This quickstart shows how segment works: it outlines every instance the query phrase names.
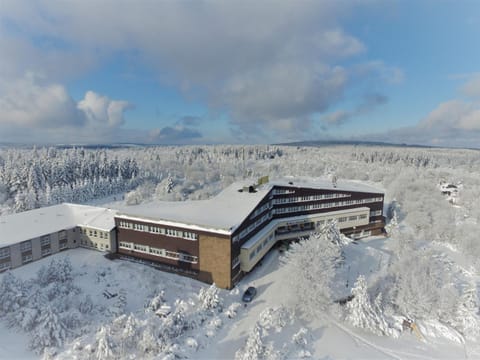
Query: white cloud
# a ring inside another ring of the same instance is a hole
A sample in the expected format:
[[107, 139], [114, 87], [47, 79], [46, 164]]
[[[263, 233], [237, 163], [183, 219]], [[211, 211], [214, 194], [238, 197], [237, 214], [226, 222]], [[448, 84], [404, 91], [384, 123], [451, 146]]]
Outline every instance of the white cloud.
[[[355, 6], [346, 2], [322, 1], [207, 1], [185, 2], [180, 1], [134, 2], [127, 0], [107, 0], [99, 2], [81, 1], [68, 2], [58, 1], [43, 2], [41, 7], [29, 1], [6, 1], [1, 16], [14, 24], [15, 35], [32, 54], [41, 51], [42, 55], [31, 59], [50, 59], [66, 76], [89, 69], [94, 64], [121, 51], [133, 51], [143, 63], [156, 70], [161, 81], [179, 88], [189, 97], [196, 97], [209, 104], [214, 111], [224, 111], [230, 115], [232, 128], [250, 135], [253, 128], [283, 136], [291, 136], [293, 131], [305, 134], [312, 128], [311, 114], [325, 111], [342, 98], [347, 88], [356, 85], [348, 78], [356, 70], [337, 66], [338, 62], [366, 51], [363, 42], [341, 29], [341, 20]], [[117, 115], [105, 113], [104, 100], [92, 97], [80, 106], [87, 111], [89, 121], [95, 120], [112, 125], [121, 124], [125, 104], [116, 103]], [[400, 82], [404, 76], [401, 70], [378, 62], [367, 66], [371, 69], [354, 75], [355, 81], [372, 75], [388, 82]], [[46, 61], [23, 64], [37, 71], [37, 67], [43, 69], [49, 78], [57, 76], [55, 68]], [[39, 34], [55, 46], [45, 46], [39, 51], [32, 44]], [[22, 56], [19, 52], [11, 56], [11, 63]]]
[[448, 146], [479, 147], [480, 131], [480, 97], [477, 97], [478, 74], [472, 74], [461, 88], [461, 94], [470, 96], [470, 99], [455, 98], [441, 103], [426, 116], [418, 122], [415, 126], [396, 129], [382, 134], [375, 134], [368, 137], [369, 139], [401, 143], [416, 144], [422, 144], [440, 146]]
[[82, 110], [85, 114], [87, 119], [89, 120], [90, 126], [96, 127], [97, 126], [117, 127], [124, 124], [124, 118], [123, 116], [125, 111], [132, 108], [132, 104], [126, 101], [111, 100], [107, 96], [103, 96], [91, 91], [87, 91], [83, 100], [78, 103], [78, 109]]
[[448, 129], [469, 130], [480, 130], [480, 121], [478, 105], [472, 102], [466, 102], [462, 100], [455, 99], [440, 104], [423, 119], [418, 125], [420, 128], [431, 129], [443, 129], [450, 130]]
[[61, 84], [48, 82], [42, 77], [32, 73], [28, 73], [20, 78], [8, 81], [3, 81], [0, 90], [0, 141], [41, 142], [100, 142], [113, 140], [124, 122], [124, 112], [132, 107], [128, 101], [112, 100], [106, 96], [101, 95], [89, 90], [78, 104], [69, 94], [65, 87]]
[[461, 89], [463, 94], [469, 97], [474, 98], [480, 99], [480, 74], [475, 74], [468, 82], [463, 85], [462, 89]]
[[27, 128], [44, 127], [48, 128], [68, 126], [78, 127], [83, 125], [85, 120], [82, 112], [78, 110], [75, 102], [69, 95], [64, 87], [58, 84], [43, 84], [34, 74], [30, 73], [23, 77], [5, 84], [1, 90], [0, 97], [0, 124]]

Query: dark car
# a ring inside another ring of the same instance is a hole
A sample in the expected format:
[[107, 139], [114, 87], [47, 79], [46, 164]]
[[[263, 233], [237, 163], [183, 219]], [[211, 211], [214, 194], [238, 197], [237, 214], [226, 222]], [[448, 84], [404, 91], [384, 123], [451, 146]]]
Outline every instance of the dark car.
[[255, 287], [249, 287], [245, 292], [242, 297], [242, 300], [245, 302], [251, 302], [255, 296], [257, 292]]

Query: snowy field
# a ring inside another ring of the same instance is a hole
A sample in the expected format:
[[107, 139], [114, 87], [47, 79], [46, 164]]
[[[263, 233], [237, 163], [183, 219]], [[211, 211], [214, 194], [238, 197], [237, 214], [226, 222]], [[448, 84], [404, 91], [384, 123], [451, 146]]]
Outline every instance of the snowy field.
[[[156, 200], [178, 201], [209, 198], [235, 180], [269, 175], [273, 178], [292, 174], [357, 180], [384, 190], [388, 237], [369, 238], [354, 242], [338, 236], [333, 227], [282, 252], [275, 248], [233, 291], [220, 290], [190, 279], [162, 272], [140, 264], [106, 259], [98, 252], [81, 249], [70, 250], [0, 275], [0, 359], [115, 359], [119, 358], [192, 359], [439, 359], [480, 358], [479, 275], [480, 243], [478, 239], [480, 219], [480, 152], [471, 150], [344, 146], [315, 148], [214, 146], [105, 150], [29, 150], [1, 149], [0, 154], [0, 207], [5, 214], [57, 202], [74, 200], [113, 207], [143, 204]], [[243, 291], [252, 284], [258, 291], [256, 299], [245, 307], [241, 301]], [[72, 168], [72, 174], [64, 173], [63, 168]]]
[[[202, 326], [192, 325], [181, 334], [175, 337], [159, 358], [174, 358], [173, 353], [183, 358], [202, 359], [228, 359], [253, 357], [241, 355], [247, 341], [259, 331], [259, 346], [267, 351], [264, 358], [365, 359], [432, 359], [473, 358], [480, 357], [480, 347], [474, 343], [464, 344], [461, 338], [455, 338], [457, 332], [437, 324], [430, 324], [430, 333], [422, 332], [421, 338], [408, 331], [404, 332], [397, 338], [377, 336], [339, 321], [331, 316], [309, 321], [296, 315], [293, 309], [295, 303], [283, 264], [279, 262], [279, 249], [272, 250], [257, 268], [243, 280], [237, 288], [231, 291], [217, 289], [218, 303], [209, 310], [205, 310], [198, 296], [201, 289], [209, 289], [207, 285], [174, 274], [164, 273], [146, 266], [118, 260], [113, 261], [105, 259], [101, 253], [83, 249], [73, 249], [11, 271], [15, 276], [23, 280], [31, 279], [43, 266], [48, 266], [52, 260], [69, 259], [72, 265], [73, 282], [79, 287], [79, 297], [89, 296], [95, 306], [86, 314], [89, 319], [83, 330], [84, 335], [80, 335], [51, 352], [61, 359], [108, 358], [134, 356], [142, 358], [155, 355], [138, 351], [138, 343], [146, 340], [140, 330], [145, 329], [145, 321], [152, 321], [148, 308], [153, 298], [157, 300], [156, 308], [163, 308], [172, 313], [182, 305], [178, 302], [186, 302], [183, 324], [194, 324], [205, 318]], [[345, 245], [346, 267], [341, 284], [347, 294], [359, 273], [372, 278], [382, 273], [388, 261], [392, 239], [374, 238]], [[27, 350], [34, 333], [18, 330], [13, 331], [2, 322], [1, 333], [0, 359], [36, 359], [42, 356]], [[241, 305], [241, 295], [247, 286], [256, 286], [258, 294], [254, 301], [246, 306]], [[103, 348], [103, 354], [97, 351], [102, 344], [102, 331], [109, 331], [108, 343], [112, 353]], [[132, 316], [136, 324], [130, 333], [123, 335], [116, 333], [124, 331], [128, 316]], [[135, 343], [124, 353], [120, 353], [122, 336]], [[108, 299], [107, 294], [123, 294], [126, 300], [119, 306], [118, 296]], [[115, 328], [119, 318], [122, 322], [120, 329]]]

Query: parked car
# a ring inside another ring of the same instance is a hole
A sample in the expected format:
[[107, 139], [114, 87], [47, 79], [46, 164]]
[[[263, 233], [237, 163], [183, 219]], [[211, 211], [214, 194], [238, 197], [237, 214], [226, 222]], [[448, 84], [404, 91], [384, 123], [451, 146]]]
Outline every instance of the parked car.
[[242, 301], [247, 302], [251, 302], [256, 295], [257, 292], [255, 287], [248, 287], [248, 288], [245, 292], [242, 297]]

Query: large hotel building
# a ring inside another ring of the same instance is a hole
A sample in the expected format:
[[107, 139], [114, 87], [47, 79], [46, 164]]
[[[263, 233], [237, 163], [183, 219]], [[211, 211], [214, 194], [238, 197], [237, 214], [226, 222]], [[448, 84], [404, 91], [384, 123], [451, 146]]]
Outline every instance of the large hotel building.
[[[245, 181], [232, 184], [215, 197], [207, 200], [172, 202], [155, 201], [147, 204], [128, 206], [115, 210], [97, 208], [96, 217], [73, 225], [69, 221], [69, 228], [55, 228], [54, 241], [64, 245], [54, 245], [55, 249], [85, 246], [114, 253], [119, 257], [144, 262], [166, 270], [180, 273], [228, 289], [234, 287], [243, 275], [251, 271], [277, 241], [302, 238], [334, 220], [341, 232], [353, 238], [359, 238], [382, 233], [385, 223], [383, 212], [384, 193], [362, 183], [342, 181], [336, 183], [314, 179], [288, 179], [269, 181], [265, 176], [255, 184]], [[0, 261], [9, 265], [2, 268], [13, 267], [12, 248], [20, 244], [12, 244], [0, 249], [0, 254], [8, 252], [10, 259]], [[2, 226], [6, 229], [15, 217], [42, 210], [38, 210], [5, 217], [6, 221], [0, 222], [0, 246], [2, 246]], [[109, 239], [102, 242], [94, 240], [95, 229]], [[89, 210], [75, 205], [63, 204], [56, 206], [73, 207], [80, 212]], [[48, 234], [36, 234], [34, 239], [40, 240]], [[101, 219], [101, 226], [95, 223], [94, 219]], [[64, 243], [60, 243], [60, 236], [65, 237]], [[20, 239], [24, 242], [31, 239]], [[83, 218], [77, 214], [76, 218]]]

